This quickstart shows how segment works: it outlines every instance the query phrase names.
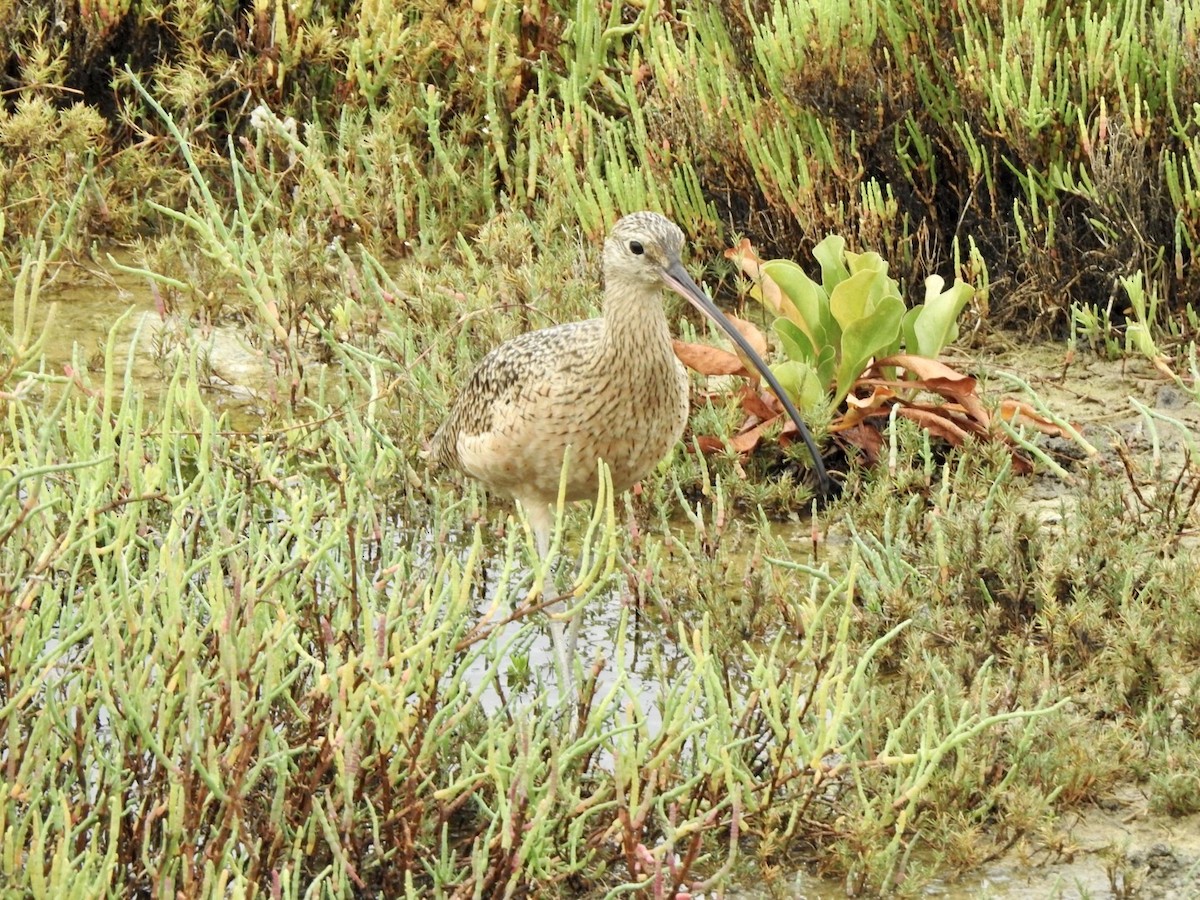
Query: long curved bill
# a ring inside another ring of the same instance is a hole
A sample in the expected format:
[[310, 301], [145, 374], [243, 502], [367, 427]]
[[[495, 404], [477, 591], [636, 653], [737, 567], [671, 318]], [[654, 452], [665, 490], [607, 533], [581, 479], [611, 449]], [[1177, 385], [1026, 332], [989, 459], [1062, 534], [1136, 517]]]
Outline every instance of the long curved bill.
[[716, 323], [743, 352], [773, 391], [796, 426], [800, 435], [811, 454], [821, 493], [826, 496], [830, 493], [832, 485], [815, 442], [801, 416], [774, 375], [745, 338], [687, 273], [680, 262], [674, 261], [664, 271], [664, 280], [668, 286], [687, 300], [702, 313]]

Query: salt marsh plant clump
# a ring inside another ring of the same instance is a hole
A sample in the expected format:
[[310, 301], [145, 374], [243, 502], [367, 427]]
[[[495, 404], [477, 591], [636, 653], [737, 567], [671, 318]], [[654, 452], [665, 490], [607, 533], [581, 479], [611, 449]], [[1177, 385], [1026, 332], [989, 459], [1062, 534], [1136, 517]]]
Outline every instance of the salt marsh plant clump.
[[[3, 26], [16, 84], [6, 95], [9, 132], [41, 115], [36, 148], [16, 138], [0, 142], [0, 174], [15, 186], [40, 169], [39, 192], [5, 204], [9, 232], [27, 236], [41, 226], [72, 233], [75, 248], [90, 234], [128, 235], [165, 224], [146, 198], [175, 208], [186, 190], [173, 141], [162, 141], [161, 119], [132, 86], [140, 78], [188, 136], [199, 163], [223, 197], [237, 189], [220, 171], [235, 147], [271, 182], [270, 203], [321, 236], [363, 239], [374, 253], [443, 245], [459, 232], [471, 234], [510, 206], [549, 224], [580, 222], [595, 240], [625, 211], [658, 208], [716, 251], [729, 225], [752, 236], [766, 255], [799, 258], [830, 232], [855, 236], [856, 248], [880, 251], [904, 284], [965, 265], [972, 252], [982, 253], [994, 281], [993, 314], [1043, 326], [1065, 326], [1072, 301], [1101, 305], [1137, 272], [1176, 309], [1199, 298], [1190, 262], [1200, 235], [1199, 60], [1190, 36], [1200, 32], [1197, 4], [1106, 3], [1086, 10], [1052, 0], [1024, 5], [838, 2], [611, 4], [491, 0], [471, 4], [362, 2], [291, 6], [256, 3], [246, 10], [169, 1], [152, 10], [112, 1], [59, 12], [48, 3], [24, 3]], [[254, 126], [253, 111], [264, 107], [300, 126], [294, 135], [310, 152]], [[68, 229], [61, 216], [81, 182], [87, 183], [81, 214]]]

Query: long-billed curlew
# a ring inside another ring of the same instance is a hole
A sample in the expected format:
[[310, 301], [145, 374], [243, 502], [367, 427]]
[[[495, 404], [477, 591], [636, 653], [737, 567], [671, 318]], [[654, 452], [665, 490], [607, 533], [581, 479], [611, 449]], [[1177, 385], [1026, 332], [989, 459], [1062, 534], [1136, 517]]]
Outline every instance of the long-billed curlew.
[[[684, 431], [689, 409], [688, 376], [675, 354], [661, 296], [663, 287], [676, 291], [717, 324], [738, 345], [780, 399], [810, 451], [821, 491], [827, 493], [831, 484], [813, 438], [777, 380], [739, 332], [688, 275], [680, 260], [684, 235], [676, 225], [657, 213], [639, 211], [618, 220], [603, 249], [604, 294], [603, 316], [522, 334], [489, 352], [479, 364], [431, 442], [431, 461], [457, 469], [479, 480], [488, 489], [519, 500], [534, 529], [540, 554], [547, 555], [566, 453], [566, 500], [595, 498], [598, 486], [598, 459], [608, 463], [614, 492], [625, 491], [648, 473], [674, 446]], [[554, 629], [556, 651], [564, 658], [560, 630]]]

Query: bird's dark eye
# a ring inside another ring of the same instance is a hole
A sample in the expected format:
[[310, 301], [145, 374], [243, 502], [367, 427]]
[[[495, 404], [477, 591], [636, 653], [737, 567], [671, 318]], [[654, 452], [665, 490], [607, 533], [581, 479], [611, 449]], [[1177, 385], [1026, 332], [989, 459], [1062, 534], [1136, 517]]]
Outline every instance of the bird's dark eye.
[[629, 248], [632, 253], [636, 255], [642, 255], [644, 252], [644, 247], [639, 241], [630, 241]]

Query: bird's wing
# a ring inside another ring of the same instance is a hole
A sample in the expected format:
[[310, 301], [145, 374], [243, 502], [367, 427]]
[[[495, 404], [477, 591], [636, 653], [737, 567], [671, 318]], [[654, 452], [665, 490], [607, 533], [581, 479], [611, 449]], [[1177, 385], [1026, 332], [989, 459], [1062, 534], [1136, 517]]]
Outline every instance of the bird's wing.
[[459, 439], [485, 436], [513, 424], [505, 420], [512, 412], [537, 403], [539, 399], [552, 404], [556, 385], [561, 382], [561, 374], [586, 362], [602, 334], [602, 319], [575, 322], [522, 334], [494, 349], [481, 360], [453, 405], [447, 418], [432, 439], [430, 453], [432, 461], [437, 464], [460, 469]]

